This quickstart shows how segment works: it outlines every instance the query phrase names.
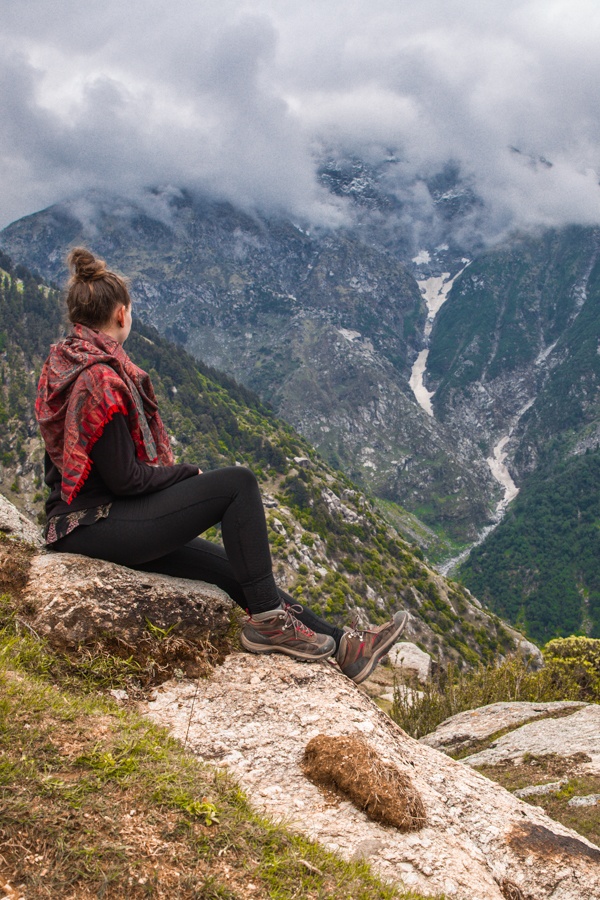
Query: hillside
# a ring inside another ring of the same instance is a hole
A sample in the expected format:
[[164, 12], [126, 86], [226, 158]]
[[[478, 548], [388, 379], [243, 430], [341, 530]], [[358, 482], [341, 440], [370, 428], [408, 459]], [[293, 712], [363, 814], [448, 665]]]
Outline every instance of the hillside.
[[550, 472], [537, 472], [529, 479], [501, 525], [482, 545], [472, 551], [467, 562], [459, 569], [461, 580], [496, 613], [511, 622], [515, 622], [535, 640], [542, 642], [558, 635], [584, 633], [592, 637], [600, 637], [600, 451], [596, 450], [572, 457], [554, 467]]
[[[444, 218], [449, 243], [425, 247], [410, 261], [400, 235], [391, 239], [397, 208], [384, 191], [386, 177], [354, 162], [345, 167], [327, 165], [322, 173], [333, 191], [352, 198], [360, 211], [359, 224], [339, 232], [310, 234], [293, 224], [249, 216], [229, 206], [178, 192], [150, 193], [138, 203], [93, 195], [42, 211], [3, 230], [0, 241], [47, 275], [59, 275], [68, 242], [90, 239], [107, 258], [133, 276], [138, 314], [198, 356], [257, 390], [318, 449], [333, 468], [368, 490], [379, 511], [437, 565], [473, 542], [497, 519], [501, 490], [488, 464], [506, 464], [504, 485], [512, 478], [526, 499], [530, 477], [536, 472], [559, 494], [564, 462], [599, 447], [600, 423], [600, 231], [576, 226], [529, 235], [515, 235], [498, 246], [475, 252], [469, 261], [448, 237], [468, 206], [468, 197], [451, 172], [431, 185], [432, 197], [457, 199]], [[574, 611], [580, 586], [575, 575], [562, 585], [570, 598], [562, 622], [548, 586], [555, 577], [554, 560], [537, 555], [539, 591], [532, 634], [546, 637], [589, 626]], [[508, 557], [500, 579], [486, 541], [477, 553], [477, 569], [490, 607], [528, 622], [519, 612], [528, 599]], [[422, 383], [433, 395], [433, 417], [418, 405], [408, 383], [418, 354], [427, 353]], [[425, 323], [425, 304], [432, 281], [448, 287], [447, 301]], [[526, 533], [543, 543], [534, 505], [527, 503]], [[558, 514], [548, 520], [559, 536], [570, 524]], [[509, 519], [489, 539], [500, 540]], [[379, 597], [386, 592], [368, 583]], [[264, 467], [257, 455], [250, 462]]]
[[[540, 809], [535, 795], [530, 806], [493, 782], [503, 774], [487, 764], [491, 779], [473, 771], [481, 752], [462, 764], [410, 736], [331, 663], [307, 665], [287, 657], [238, 653], [230, 600], [223, 592], [205, 585], [139, 572], [84, 557], [39, 552], [18, 539], [34, 530], [4, 498], [0, 498], [0, 681], [2, 688], [0, 747], [2, 754], [0, 883], [9, 895], [73, 899], [139, 897], [237, 900], [246, 897], [320, 899], [453, 897], [460, 900], [556, 899], [557, 866], [560, 862], [560, 900], [595, 900], [600, 886], [600, 850], [589, 841], [597, 838], [597, 776], [584, 770], [582, 763], [598, 756], [598, 706], [587, 702], [503, 702], [471, 712], [449, 731], [446, 722], [430, 737], [449, 754], [457, 744], [497, 755], [498, 738], [512, 725], [525, 725], [502, 738], [500, 745], [521, 738], [539, 754], [518, 770], [519, 779], [560, 772], [566, 790], [549, 800], [562, 825]], [[553, 688], [545, 670], [533, 676], [519, 657], [445, 685], [449, 702], [479, 695], [486, 681], [501, 694]], [[557, 652], [570, 690], [580, 668], [572, 641]], [[429, 696], [441, 689], [439, 680], [422, 686]], [[527, 743], [525, 733], [539, 725], [543, 731]], [[580, 822], [573, 803], [589, 806]], [[580, 648], [597, 663], [597, 647]]]
[[[435, 417], [472, 431], [477, 429], [489, 449], [503, 436], [511, 433], [511, 461], [515, 457], [514, 470], [520, 477], [535, 467], [540, 444], [573, 427], [583, 428], [598, 415], [598, 408], [591, 400], [596, 395], [600, 368], [590, 348], [600, 334], [600, 312], [598, 302], [598, 260], [600, 233], [592, 228], [573, 227], [536, 236], [515, 237], [504, 246], [486, 252], [472, 262], [457, 279], [433, 326], [427, 363], [427, 384], [434, 392]], [[576, 385], [592, 376], [581, 396], [577, 396]], [[524, 450], [537, 434], [537, 449]]]
[[[442, 578], [425, 563], [420, 549], [408, 545], [377, 513], [372, 503], [341, 473], [330, 469], [308, 444], [245, 389], [192, 359], [188, 354], [145, 326], [137, 325], [126, 347], [135, 361], [151, 373], [167, 428], [176, 438], [175, 452], [178, 460], [193, 461], [205, 469], [238, 462], [249, 465], [258, 476], [263, 491], [277, 578], [295, 596], [340, 623], [357, 614], [380, 622], [401, 604], [412, 611], [411, 637], [434, 655], [474, 663], [512, 645], [513, 640], [497, 619], [480, 609], [460, 586]], [[6, 346], [0, 357], [2, 377], [0, 438], [3, 456], [0, 489], [31, 516], [39, 513], [43, 498], [41, 474], [42, 451], [32, 411], [37, 375], [46, 349], [60, 330], [59, 296], [22, 268], [11, 273], [11, 262], [4, 257], [5, 272], [0, 293], [0, 309], [5, 326]]]
[[600, 236], [596, 229], [572, 228], [516, 240], [509, 246], [486, 253], [467, 268], [456, 283], [435, 324], [428, 362], [429, 385], [437, 388], [433, 402], [438, 416], [479, 430], [488, 447], [506, 440], [507, 464], [521, 491], [503, 521], [459, 570], [462, 581], [500, 615], [522, 626], [537, 641], [578, 631], [593, 635], [599, 634], [597, 525], [600, 517], [597, 498], [600, 494], [600, 353], [600, 264], [598, 260]]
[[[63, 280], [66, 249], [75, 242], [89, 244], [112, 265], [131, 276], [139, 317], [182, 345], [197, 358], [233, 376], [264, 398], [334, 466], [384, 500], [401, 504], [460, 545], [475, 538], [480, 527], [489, 522], [497, 487], [479, 449], [463, 429], [453, 430], [432, 419], [417, 404], [409, 384], [411, 368], [422, 345], [426, 309], [416, 280], [378, 229], [343, 229], [333, 232], [310, 232], [291, 222], [244, 214], [229, 205], [175, 191], [149, 193], [138, 201], [93, 194], [47, 209], [12, 224], [0, 234], [0, 244], [13, 258], [39, 271], [44, 277]], [[330, 179], [352, 193], [361, 177], [345, 182], [329, 169]]]

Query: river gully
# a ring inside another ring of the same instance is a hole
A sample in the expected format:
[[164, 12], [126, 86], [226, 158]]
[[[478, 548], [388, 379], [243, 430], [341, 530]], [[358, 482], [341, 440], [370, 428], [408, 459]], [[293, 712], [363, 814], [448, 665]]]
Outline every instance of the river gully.
[[[447, 273], [417, 281], [427, 306], [428, 312], [423, 335], [425, 347], [419, 354], [412, 368], [409, 384], [419, 405], [433, 418], [434, 413], [431, 401], [433, 394], [425, 386], [424, 379], [429, 351], [428, 345], [435, 318], [445, 302], [456, 279], [470, 263], [465, 260], [466, 265], [453, 278]], [[495, 529], [502, 519], [510, 502], [517, 496], [518, 490], [505, 464], [508, 444], [516, 423], [531, 404], [527, 404], [518, 414], [508, 434], [502, 437], [493, 448], [493, 453], [486, 461], [494, 477], [503, 488], [504, 494], [496, 507], [495, 521], [481, 532], [475, 542], [463, 550], [459, 555], [448, 560], [438, 566], [440, 573], [446, 575], [467, 558], [472, 549], [482, 543], [489, 534]]]

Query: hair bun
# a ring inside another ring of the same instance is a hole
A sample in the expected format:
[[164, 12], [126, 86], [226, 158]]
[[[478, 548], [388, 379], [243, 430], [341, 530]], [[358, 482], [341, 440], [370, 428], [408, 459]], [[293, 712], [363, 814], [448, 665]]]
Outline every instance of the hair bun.
[[88, 250], [82, 247], [76, 247], [70, 251], [67, 260], [74, 274], [74, 279], [85, 282], [95, 280], [104, 277], [108, 271], [104, 260], [97, 258]]

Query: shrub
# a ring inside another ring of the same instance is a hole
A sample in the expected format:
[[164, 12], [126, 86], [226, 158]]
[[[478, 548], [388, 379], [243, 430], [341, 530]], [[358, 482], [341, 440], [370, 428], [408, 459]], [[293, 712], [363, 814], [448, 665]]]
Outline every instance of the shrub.
[[568, 689], [570, 694], [579, 696], [574, 698], [600, 702], [600, 639], [572, 636], [573, 637], [553, 639], [542, 649], [548, 677], [562, 690]]

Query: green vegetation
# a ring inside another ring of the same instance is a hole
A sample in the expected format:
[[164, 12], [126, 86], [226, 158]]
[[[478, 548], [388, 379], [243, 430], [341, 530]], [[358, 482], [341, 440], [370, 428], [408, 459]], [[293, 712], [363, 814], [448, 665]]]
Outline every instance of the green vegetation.
[[460, 570], [460, 577], [470, 590], [499, 615], [515, 623], [536, 641], [583, 631], [600, 638], [600, 450], [571, 458], [553, 467], [549, 473], [543, 469], [529, 478], [501, 524], [480, 547], [474, 549]]
[[447, 404], [452, 404], [453, 394], [473, 384], [492, 379], [500, 374], [515, 371], [537, 359], [541, 337], [546, 345], [562, 337], [575, 313], [579, 295], [573, 288], [584, 281], [589, 258], [595, 253], [595, 232], [591, 229], [575, 226], [559, 230], [548, 230], [540, 237], [517, 237], [505, 247], [485, 252], [467, 268], [454, 286], [449, 300], [442, 308], [436, 319], [428, 361], [428, 375], [439, 384], [435, 398], [436, 410], [442, 415]]
[[520, 654], [498, 659], [487, 665], [480, 665], [467, 672], [459, 672], [451, 665], [439, 671], [437, 676], [418, 688], [422, 695], [408, 695], [406, 691], [396, 687], [391, 716], [405, 731], [417, 738], [432, 732], [439, 724], [457, 713], [498, 702], [517, 701], [544, 702], [558, 700], [577, 700], [600, 702], [600, 640], [580, 637], [552, 640], [542, 650], [545, 666], [535, 672]]
[[365, 863], [347, 863], [312, 842], [291, 833], [255, 813], [236, 784], [224, 774], [201, 764], [164, 731], [98, 693], [96, 680], [80, 679], [76, 693], [66, 688], [59, 677], [65, 666], [34, 636], [17, 632], [9, 598], [3, 597], [4, 625], [0, 630], [0, 787], [2, 863], [0, 890], [7, 890], [7, 882], [28, 897], [79, 898], [180, 898], [184, 900], [283, 900], [300, 897], [310, 900], [426, 900], [418, 894], [398, 891], [375, 878]]
[[[512, 469], [522, 490], [502, 523], [471, 555], [458, 574], [466, 585], [497, 614], [512, 622], [538, 642], [579, 631], [600, 637], [600, 598], [598, 526], [600, 519], [600, 452], [597, 445], [600, 416], [600, 266], [597, 257], [597, 231], [588, 228], [572, 227], [535, 236], [515, 238], [509, 245], [485, 253], [463, 272], [436, 320], [428, 362], [428, 373], [437, 385], [435, 400], [438, 415], [449, 418], [480, 395], [478, 386], [488, 385], [499, 406], [485, 424], [494, 434], [499, 420], [514, 421], [525, 388], [536, 400], [523, 415], [512, 441], [518, 443]], [[478, 407], [479, 415], [487, 417], [485, 407]]]

